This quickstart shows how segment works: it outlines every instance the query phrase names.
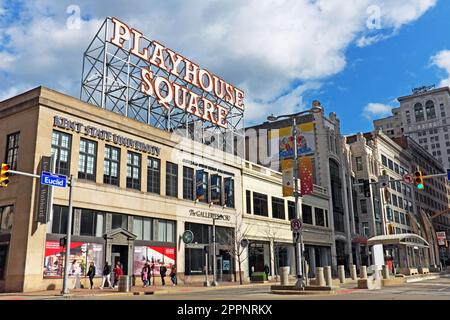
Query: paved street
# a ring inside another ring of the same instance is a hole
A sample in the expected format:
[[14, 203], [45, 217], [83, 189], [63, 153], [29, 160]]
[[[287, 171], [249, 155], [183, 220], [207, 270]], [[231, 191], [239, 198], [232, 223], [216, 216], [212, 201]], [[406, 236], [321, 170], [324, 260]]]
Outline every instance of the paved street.
[[[388, 300], [450, 300], [450, 275], [445, 275], [439, 279], [427, 280], [419, 282], [409, 283], [399, 286], [382, 288], [382, 290], [359, 290], [354, 288], [354, 285], [348, 284], [334, 295], [312, 295], [308, 296], [300, 295], [276, 295], [270, 293], [270, 286], [219, 288], [203, 288], [199, 287], [189, 288], [179, 288], [173, 292], [150, 295], [130, 295], [116, 294], [92, 296], [78, 296], [69, 298], [75, 300], [187, 300], [266, 300], [297, 300], [295, 299], [314, 300]], [[9, 299], [40, 299], [53, 300], [66, 299], [68, 298], [45, 296], [10, 296]], [[2, 299], [9, 298], [3, 295]]]

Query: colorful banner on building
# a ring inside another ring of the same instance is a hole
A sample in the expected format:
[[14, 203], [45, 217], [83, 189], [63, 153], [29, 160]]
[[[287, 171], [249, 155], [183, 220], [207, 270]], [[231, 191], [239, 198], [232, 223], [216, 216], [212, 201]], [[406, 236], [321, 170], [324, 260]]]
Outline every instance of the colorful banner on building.
[[446, 246], [446, 233], [444, 232], [436, 232], [437, 239], [438, 241], [438, 245], [444, 246], [445, 244]]
[[174, 247], [156, 246], [135, 246], [134, 249], [134, 275], [140, 275], [142, 269], [146, 262], [150, 265], [152, 272], [152, 276], [159, 276], [159, 272], [160, 266], [164, 264], [167, 269], [167, 274], [170, 274], [171, 268], [176, 262], [176, 250]]
[[293, 167], [293, 160], [282, 160], [281, 162], [282, 176], [282, 189], [283, 197], [293, 196], [294, 192], [294, 188]]
[[[94, 261], [96, 268], [96, 275], [101, 276], [104, 261], [103, 248], [102, 244], [78, 242], [71, 242], [69, 260], [69, 276], [77, 276], [75, 275], [85, 276], [90, 263]], [[62, 277], [64, 272], [64, 268], [65, 248], [60, 246], [59, 241], [46, 241], [43, 275], [49, 277]]]
[[304, 197], [304, 195], [308, 195], [313, 193], [313, 171], [312, 158], [310, 157], [301, 157], [299, 160], [300, 181], [301, 185], [301, 193]]
[[[308, 122], [297, 126], [297, 133], [296, 137], [297, 143], [297, 153], [298, 157], [315, 154], [314, 122]], [[294, 140], [292, 127], [279, 128], [279, 160], [294, 159]]]

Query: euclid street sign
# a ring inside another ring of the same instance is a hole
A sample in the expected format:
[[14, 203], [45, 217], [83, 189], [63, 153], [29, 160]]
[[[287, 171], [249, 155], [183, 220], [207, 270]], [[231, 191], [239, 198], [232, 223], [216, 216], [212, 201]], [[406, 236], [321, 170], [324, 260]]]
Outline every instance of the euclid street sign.
[[65, 188], [67, 185], [67, 177], [63, 175], [53, 175], [52, 173], [46, 172], [42, 172], [41, 177], [41, 184], [46, 185], [52, 186]]

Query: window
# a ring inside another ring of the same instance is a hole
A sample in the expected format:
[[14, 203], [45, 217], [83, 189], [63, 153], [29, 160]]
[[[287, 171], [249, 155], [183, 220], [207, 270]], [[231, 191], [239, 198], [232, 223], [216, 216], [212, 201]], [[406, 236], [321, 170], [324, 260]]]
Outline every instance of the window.
[[8, 253], [9, 244], [7, 243], [5, 244], [1, 244], [0, 247], [0, 279], [4, 279], [4, 272], [6, 265], [6, 261]]
[[400, 213], [400, 223], [404, 225], [406, 224], [405, 218], [405, 214], [404, 213]]
[[104, 232], [104, 214], [102, 213], [96, 212], [89, 210], [82, 209], [80, 219], [80, 236], [89, 236], [102, 237]]
[[141, 155], [137, 153], [132, 152], [128, 152], [127, 155], [127, 188], [129, 188], [139, 190], [141, 189], [140, 180], [141, 182]]
[[289, 220], [295, 219], [296, 217], [295, 206], [295, 202], [291, 201], [288, 201], [288, 216]]
[[207, 203], [209, 202], [209, 174], [202, 169], [196, 171], [196, 199], [197, 199], [202, 202]]
[[177, 197], [178, 195], [178, 165], [170, 162], [166, 162], [166, 195], [169, 196]]
[[211, 200], [214, 204], [218, 205], [222, 205], [222, 177], [218, 175], [214, 174], [215, 175], [211, 175]]
[[407, 226], [411, 226], [411, 223], [409, 215], [407, 213], [406, 218], [406, 224]]
[[123, 214], [114, 214], [113, 212], [111, 222], [111, 230], [117, 229], [120, 228], [127, 230], [128, 228], [128, 216]]
[[120, 149], [111, 146], [105, 145], [104, 162], [104, 176], [103, 181], [105, 184], [109, 184], [119, 186], [120, 168]]
[[312, 213], [312, 207], [308, 205], [304, 204], [302, 204], [302, 217], [303, 223], [308, 224], [313, 224]]
[[385, 166], [387, 166], [387, 160], [386, 156], [382, 155], [381, 154], [382, 164]]
[[380, 222], [375, 222], [376, 232], [377, 235], [381, 235], [383, 234], [382, 227], [382, 223]]
[[398, 207], [398, 203], [397, 196], [393, 194], [392, 195], [392, 202], [394, 206]]
[[416, 122], [422, 121], [426, 120], [424, 118], [424, 113], [422, 104], [418, 103], [416, 103], [414, 107], [415, 116]]
[[363, 230], [363, 234], [365, 237], [369, 237], [370, 235], [369, 227], [368, 222], [363, 222], [362, 225]]
[[402, 209], [404, 208], [403, 203], [404, 205], [403, 198], [399, 197], [398, 197], [398, 207]]
[[224, 179], [225, 199], [225, 205], [230, 208], [234, 208], [235, 207], [234, 200], [234, 180], [231, 178], [229, 177]]
[[[147, 192], [153, 193], [160, 194], [160, 160], [152, 157], [148, 157], [147, 168]], [[192, 194], [192, 198], [193, 200], [193, 196]]]
[[398, 211], [394, 211], [394, 220], [396, 223], [400, 223], [399, 213]]
[[268, 216], [268, 210], [267, 195], [261, 194], [262, 193], [253, 192], [253, 205], [254, 213], [255, 215]]
[[356, 170], [358, 171], [362, 171], [363, 169], [362, 157], [357, 157], [355, 158], [356, 162]]
[[9, 233], [12, 231], [13, 217], [13, 206], [3, 206], [5, 207], [0, 207], [0, 233], [7, 232], [5, 233]]
[[272, 217], [275, 218], [285, 220], [285, 216], [284, 199], [273, 197], [272, 198]]
[[66, 134], [58, 131], [53, 131], [52, 136], [52, 155], [55, 155], [56, 159], [56, 168], [55, 173], [64, 175], [69, 176], [70, 168], [70, 162], [71, 140], [71, 135]]
[[164, 220], [160, 219], [156, 219], [158, 220], [155, 220], [155, 227], [154, 229], [157, 234], [154, 234], [154, 239], [156, 239], [156, 241], [165, 242], [174, 242], [175, 240], [175, 226], [174, 221]]
[[388, 165], [389, 169], [393, 170], [393, 161], [389, 159], [388, 160]]
[[85, 179], [95, 181], [96, 168], [96, 164], [97, 144], [96, 142], [84, 139], [81, 139], [80, 142], [79, 160], [78, 167], [78, 179]]
[[[56, 204], [53, 208], [53, 216], [52, 227], [51, 232], [55, 234], [67, 234], [68, 212], [68, 207], [62, 206], [56, 206]], [[72, 225], [72, 230], [73, 228], [73, 223]]]
[[133, 217], [133, 233], [137, 236], [136, 240], [144, 240], [148, 241], [152, 240], [152, 236], [151, 238], [152, 232], [152, 227], [153, 221], [151, 218], [137, 217]]
[[324, 209], [319, 208], [315, 208], [315, 223], [317, 226], [321, 226], [325, 227], [326, 226], [325, 224]]
[[251, 192], [248, 190], [246, 190], [246, 212], [249, 214], [253, 213], [251, 211]]
[[17, 160], [19, 145], [19, 138], [20, 134], [19, 132], [8, 135], [7, 138], [6, 155], [5, 159], [6, 163], [10, 165], [10, 169], [13, 170], [17, 170]]
[[437, 118], [436, 117], [434, 103], [430, 100], [426, 102], [426, 112], [427, 118], [428, 120], [433, 119]]
[[394, 163], [394, 171], [399, 174], [399, 165], [396, 163]]
[[362, 213], [366, 214], [367, 212], [367, 203], [366, 199], [360, 199], [361, 213]]
[[194, 169], [189, 167], [184, 166], [183, 169], [183, 199], [192, 200], [194, 200]]

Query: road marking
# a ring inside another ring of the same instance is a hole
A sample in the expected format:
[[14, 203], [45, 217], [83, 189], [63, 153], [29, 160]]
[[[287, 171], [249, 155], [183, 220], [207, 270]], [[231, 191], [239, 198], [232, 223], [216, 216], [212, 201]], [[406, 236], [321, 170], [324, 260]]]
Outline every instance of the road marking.
[[450, 286], [446, 286], [446, 287], [436, 290], [440, 292], [441, 292], [446, 290], [450, 288]]

